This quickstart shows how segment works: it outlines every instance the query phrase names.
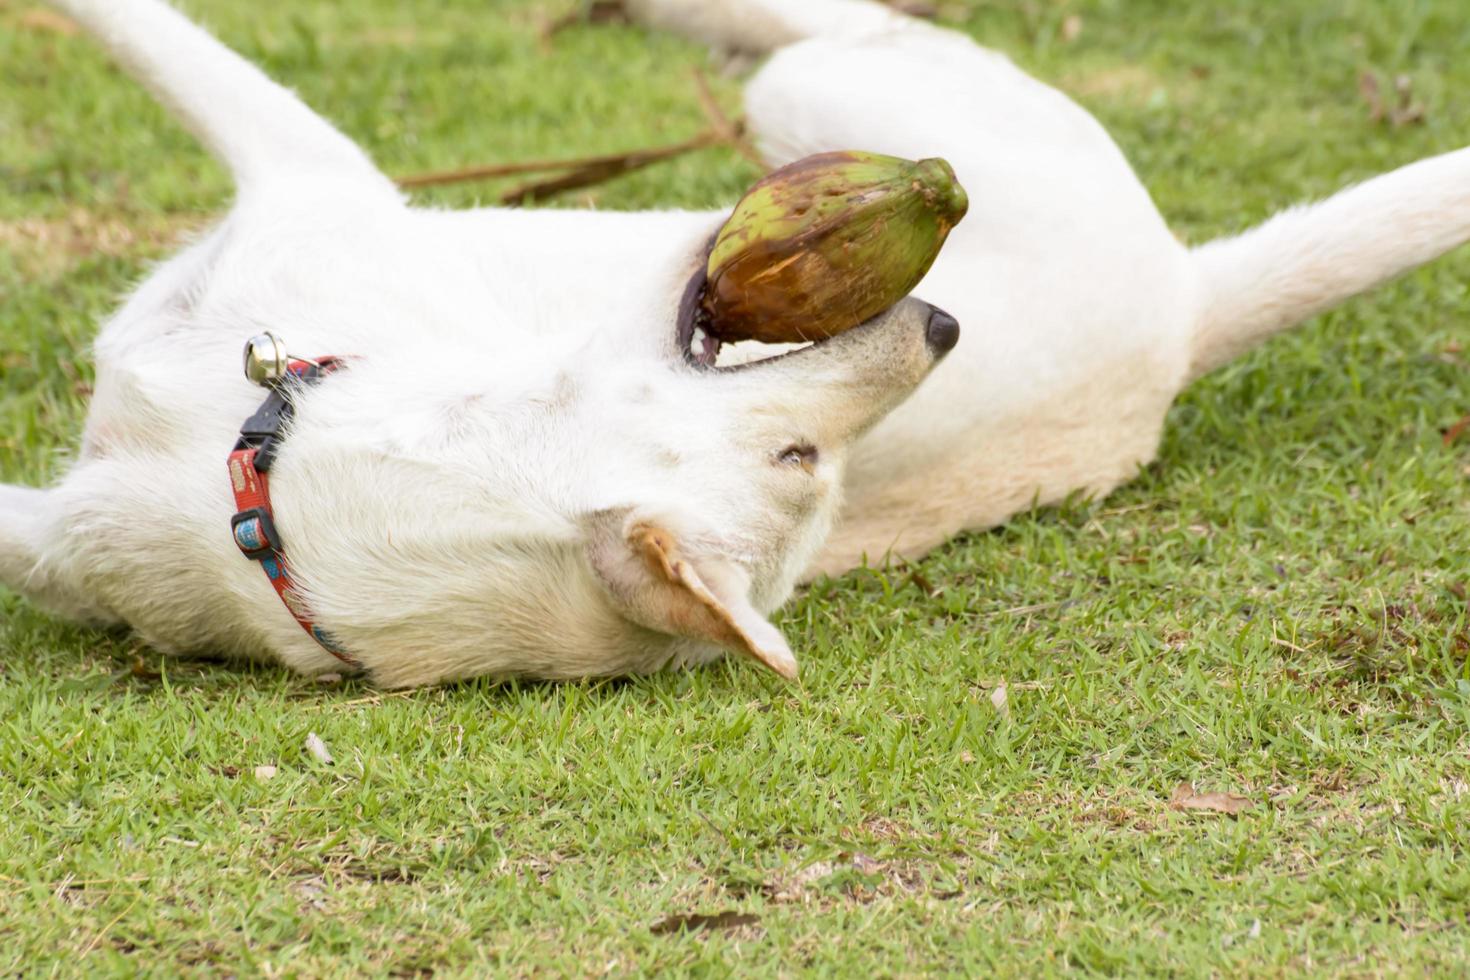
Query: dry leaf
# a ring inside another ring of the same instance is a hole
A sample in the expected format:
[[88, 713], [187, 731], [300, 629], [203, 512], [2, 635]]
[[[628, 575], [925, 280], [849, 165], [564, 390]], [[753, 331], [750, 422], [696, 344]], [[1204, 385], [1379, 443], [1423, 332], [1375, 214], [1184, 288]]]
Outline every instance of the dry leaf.
[[942, 590], [935, 587], [931, 581], [925, 576], [921, 570], [915, 567], [909, 566], [908, 580], [914, 584], [923, 594], [932, 598], [936, 598], [941, 595]]
[[139, 680], [152, 681], [160, 680], [162, 676], [160, 672], [150, 669], [141, 655], [135, 655], [130, 668], [131, 676]]
[[1373, 72], [1363, 71], [1359, 77], [1359, 92], [1369, 107], [1369, 121], [1375, 123], [1386, 122], [1395, 128], [1423, 122], [1426, 115], [1425, 105], [1413, 100], [1413, 81], [1411, 76], [1402, 74], [1395, 77], [1393, 85], [1397, 105], [1391, 105], [1390, 100], [1385, 98], [1378, 77]]
[[1080, 15], [1073, 14], [1066, 17], [1061, 26], [1061, 37], [1064, 42], [1069, 44], [1075, 42], [1081, 35], [1084, 21]]
[[1254, 806], [1254, 801], [1247, 797], [1234, 794], [1220, 793], [1196, 794], [1191, 783], [1183, 782], [1177, 786], [1170, 800], [1170, 805], [1172, 809], [1212, 812], [1235, 815]]
[[263, 782], [272, 779], [276, 776], [278, 771], [276, 766], [268, 765], [261, 765], [254, 768], [254, 775], [256, 779]]
[[760, 920], [759, 915], [729, 911], [711, 914], [702, 914], [698, 913], [671, 915], [649, 929], [655, 935], [663, 935], [705, 930], [728, 930], [758, 924]]
[[998, 687], [991, 693], [990, 700], [992, 704], [1001, 716], [1008, 718], [1010, 714], [1008, 703], [1008, 686], [1003, 680]]
[[324, 911], [328, 906], [325, 894], [327, 882], [321, 876], [313, 876], [299, 880], [293, 884], [292, 889], [304, 904], [317, 911]]
[[1361, 71], [1359, 77], [1359, 93], [1369, 107], [1369, 121], [1378, 122], [1385, 118], [1386, 110], [1382, 99], [1379, 82], [1376, 75], [1367, 71]]
[[321, 763], [331, 765], [334, 760], [322, 739], [314, 732], [309, 732], [305, 742], [305, 748], [310, 754]]
[[777, 874], [763, 886], [763, 891], [770, 900], [777, 903], [799, 902], [805, 900], [809, 888], [835, 871], [834, 865], [825, 861], [819, 861], [798, 869], [793, 875]]
[[1401, 74], [1395, 78], [1395, 90], [1399, 97], [1399, 105], [1390, 115], [1390, 119], [1395, 128], [1424, 121], [1426, 113], [1424, 104], [1413, 101], [1412, 95], [1413, 81], [1411, 76]]

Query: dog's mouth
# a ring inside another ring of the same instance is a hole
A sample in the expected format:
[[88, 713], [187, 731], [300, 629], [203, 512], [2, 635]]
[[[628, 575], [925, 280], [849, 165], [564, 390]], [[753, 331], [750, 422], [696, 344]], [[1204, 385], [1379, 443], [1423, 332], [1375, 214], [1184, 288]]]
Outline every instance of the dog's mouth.
[[714, 368], [722, 346], [721, 341], [709, 333], [707, 326], [707, 315], [704, 311], [702, 301], [707, 283], [707, 272], [702, 261], [686, 286], [677, 313], [675, 342], [678, 350], [686, 362], [692, 366], [705, 369]]
[[[722, 367], [716, 362], [727, 344], [708, 330], [708, 316], [701, 301], [707, 284], [707, 275], [703, 262], [685, 287], [676, 319], [675, 343], [676, 349], [688, 365], [701, 370], [735, 370], [749, 365], [777, 359], [796, 352], [788, 346], [767, 357], [740, 358], [739, 363]], [[797, 349], [803, 349], [814, 344], [807, 344]], [[749, 342], [759, 347], [759, 341]]]
[[701, 368], [714, 368], [724, 344], [717, 338], [709, 334], [705, 328], [699, 321], [702, 317], [696, 316], [687, 337], [682, 336], [684, 332], [681, 328], [681, 351], [688, 363]]

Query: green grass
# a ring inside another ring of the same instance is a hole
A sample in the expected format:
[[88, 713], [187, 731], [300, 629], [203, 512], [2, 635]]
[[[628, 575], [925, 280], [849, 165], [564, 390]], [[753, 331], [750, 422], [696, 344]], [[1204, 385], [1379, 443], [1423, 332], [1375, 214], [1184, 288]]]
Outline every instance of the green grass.
[[[787, 688], [740, 664], [614, 684], [458, 686], [389, 696], [351, 682], [324, 686], [276, 671], [166, 660], [126, 639], [72, 628], [0, 595], [0, 975], [195, 971], [309, 975], [385, 972], [872, 974], [1098, 972], [1452, 974], [1470, 969], [1470, 677], [1465, 590], [1470, 583], [1470, 437], [1446, 445], [1440, 432], [1470, 411], [1466, 317], [1470, 256], [1461, 253], [1334, 313], [1193, 387], [1172, 414], [1160, 461], [1123, 492], [959, 540], [917, 566], [931, 596], [904, 569], [857, 574], [812, 588], [781, 617], [805, 667], [803, 686]], [[1076, 93], [1109, 126], [1180, 233], [1194, 241], [1246, 226], [1279, 207], [1470, 140], [1470, 19], [1461, 0], [1170, 3], [1162, 0], [996, 0], [945, 9], [1038, 75]], [[226, 206], [224, 175], [86, 40], [37, 26], [29, 0], [0, 0], [0, 479], [38, 483], [58, 475], [83, 418], [93, 326], [176, 234]], [[687, 73], [703, 51], [628, 28], [574, 29], [539, 47], [534, 3], [456, 0], [421, 8], [379, 0], [268, 5], [194, 0], [213, 28], [344, 126], [394, 174], [490, 160], [600, 151], [683, 138], [702, 124]], [[702, 206], [733, 198], [753, 174], [737, 157], [712, 151], [591, 191], [599, 207]], [[1371, 121], [1357, 88], [1363, 70], [1410, 77], [1425, 121], [1402, 129]], [[1238, 817], [1170, 809], [1180, 782], [1252, 800]], [[668, 916], [729, 911], [759, 917], [736, 928], [669, 934], [652, 928]], [[437, 204], [470, 205], [492, 188], [467, 186], [424, 196]], [[337, 764], [316, 764], [302, 747], [308, 731], [321, 734]]]

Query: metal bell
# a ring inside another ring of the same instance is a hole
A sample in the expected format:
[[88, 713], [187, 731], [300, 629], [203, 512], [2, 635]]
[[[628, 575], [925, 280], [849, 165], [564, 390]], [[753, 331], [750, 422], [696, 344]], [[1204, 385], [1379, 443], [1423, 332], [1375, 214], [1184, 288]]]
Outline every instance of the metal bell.
[[262, 387], [269, 387], [283, 380], [288, 374], [289, 357], [283, 342], [272, 333], [267, 332], [250, 338], [245, 344], [243, 358], [245, 376], [253, 383]]

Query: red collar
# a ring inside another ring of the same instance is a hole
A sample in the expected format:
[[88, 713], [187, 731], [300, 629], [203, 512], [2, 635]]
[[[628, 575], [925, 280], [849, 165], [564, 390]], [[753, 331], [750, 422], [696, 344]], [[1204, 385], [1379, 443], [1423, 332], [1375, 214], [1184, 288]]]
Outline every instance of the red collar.
[[325, 358], [315, 362], [302, 359], [283, 360], [277, 370], [278, 378], [263, 378], [252, 374], [249, 365], [251, 347], [247, 346], [247, 374], [271, 392], [240, 430], [240, 438], [227, 459], [237, 513], [231, 520], [232, 537], [244, 556], [259, 563], [288, 612], [313, 639], [336, 658], [353, 667], [361, 666], [313, 618], [296, 588], [282, 542], [274, 524], [268, 474], [286, 424], [294, 414], [293, 394], [343, 366], [338, 358]]

